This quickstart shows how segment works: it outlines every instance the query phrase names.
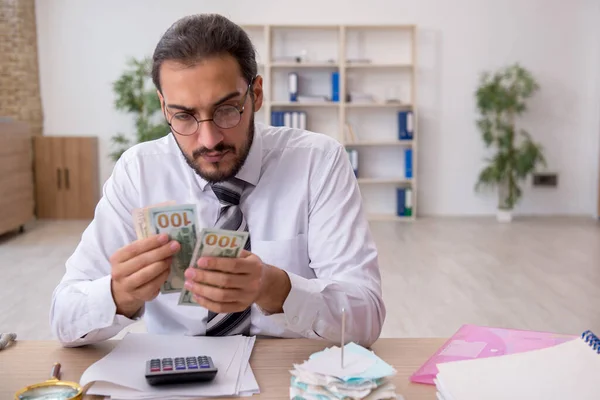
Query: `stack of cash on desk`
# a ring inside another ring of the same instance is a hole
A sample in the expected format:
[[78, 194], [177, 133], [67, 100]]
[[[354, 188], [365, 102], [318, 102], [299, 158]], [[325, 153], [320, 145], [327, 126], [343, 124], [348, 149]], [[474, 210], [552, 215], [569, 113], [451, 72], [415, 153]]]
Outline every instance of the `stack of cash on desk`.
[[390, 399], [397, 399], [394, 384], [387, 379], [396, 374], [395, 370], [371, 351], [352, 342], [344, 346], [343, 365], [341, 348], [336, 346], [328, 348], [310, 356], [308, 361], [301, 364], [295, 364], [291, 374], [290, 399], [297, 400], [309, 400], [338, 399], [342, 400], [359, 399], [377, 400]]

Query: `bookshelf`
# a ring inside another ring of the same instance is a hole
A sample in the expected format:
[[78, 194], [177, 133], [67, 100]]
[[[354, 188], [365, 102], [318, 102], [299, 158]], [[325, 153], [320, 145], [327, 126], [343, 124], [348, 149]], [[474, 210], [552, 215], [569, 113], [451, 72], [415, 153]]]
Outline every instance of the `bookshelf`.
[[[370, 221], [413, 221], [417, 215], [417, 145], [418, 139], [416, 99], [416, 25], [242, 25], [256, 46], [260, 74], [264, 79], [264, 104], [255, 118], [273, 126], [272, 113], [296, 111], [305, 113], [306, 129], [328, 135], [338, 140], [350, 151], [355, 151], [358, 156], [357, 180]], [[410, 189], [409, 196], [413, 212], [409, 215], [398, 215], [397, 188]], [[399, 112], [412, 112], [412, 138], [399, 138]], [[298, 101], [291, 101], [288, 89], [288, 76], [291, 72], [298, 75]], [[332, 101], [332, 75], [335, 71], [338, 75], [339, 100]], [[412, 173], [407, 175], [406, 151], [410, 151]]]
[[376, 102], [372, 103], [346, 103], [345, 107], [348, 108], [389, 108], [401, 110], [404, 109], [409, 110], [407, 109], [412, 109], [412, 106], [407, 104], [402, 104], [402, 105], [390, 103], [379, 103]]

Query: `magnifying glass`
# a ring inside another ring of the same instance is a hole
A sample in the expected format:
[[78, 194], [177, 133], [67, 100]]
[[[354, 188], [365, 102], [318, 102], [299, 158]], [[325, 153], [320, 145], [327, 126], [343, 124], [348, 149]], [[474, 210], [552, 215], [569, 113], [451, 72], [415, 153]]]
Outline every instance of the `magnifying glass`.
[[62, 381], [59, 379], [61, 366], [60, 363], [55, 363], [52, 369], [51, 378], [43, 382], [28, 386], [18, 391], [15, 395], [15, 400], [81, 400], [83, 397], [83, 389], [78, 383]]

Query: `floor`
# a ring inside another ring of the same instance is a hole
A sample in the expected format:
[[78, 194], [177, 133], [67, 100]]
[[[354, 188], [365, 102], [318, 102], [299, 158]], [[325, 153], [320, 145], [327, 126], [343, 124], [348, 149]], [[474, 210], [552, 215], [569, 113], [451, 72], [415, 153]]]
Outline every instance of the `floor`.
[[[589, 218], [527, 218], [517, 220], [510, 224], [499, 224], [492, 219], [478, 218], [445, 219], [425, 218], [412, 223], [374, 222], [372, 228], [379, 249], [384, 296], [387, 307], [387, 317], [381, 337], [448, 337], [464, 323], [578, 334], [588, 328], [600, 332], [600, 222]], [[25, 234], [11, 234], [0, 237], [0, 266], [5, 284], [0, 293], [0, 332], [17, 332], [20, 339], [51, 339], [48, 318], [49, 305], [53, 289], [63, 275], [65, 261], [74, 249], [87, 221], [37, 221], [27, 226]], [[132, 326], [131, 331], [144, 331], [143, 323]]]

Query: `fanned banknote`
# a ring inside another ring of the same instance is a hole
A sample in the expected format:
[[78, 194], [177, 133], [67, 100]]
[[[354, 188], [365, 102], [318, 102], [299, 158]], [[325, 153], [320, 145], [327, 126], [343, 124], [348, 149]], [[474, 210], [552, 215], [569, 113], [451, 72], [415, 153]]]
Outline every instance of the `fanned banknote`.
[[[197, 269], [197, 262], [199, 258], [204, 256], [211, 257], [222, 257], [237, 258], [247, 242], [249, 234], [245, 231], [233, 231], [210, 228], [204, 228], [200, 234], [200, 240], [197, 241], [189, 266]], [[191, 293], [187, 289], [183, 289], [179, 299], [178, 305], [185, 305], [198, 306]]]
[[184, 204], [147, 208], [147, 222], [151, 234], [157, 234], [164, 233], [168, 234], [171, 240], [177, 240], [180, 244], [180, 250], [173, 255], [169, 275], [165, 283], [161, 287], [160, 292], [164, 294], [180, 292], [183, 288], [185, 279], [184, 273], [190, 264], [195, 246], [197, 241], [197, 219], [196, 206], [193, 204]]
[[149, 237], [151, 234], [149, 226], [147, 210], [151, 208], [173, 205], [177, 203], [174, 201], [168, 201], [156, 204], [147, 207], [134, 209], [132, 213], [133, 223], [137, 238], [138, 239], [143, 239]]

